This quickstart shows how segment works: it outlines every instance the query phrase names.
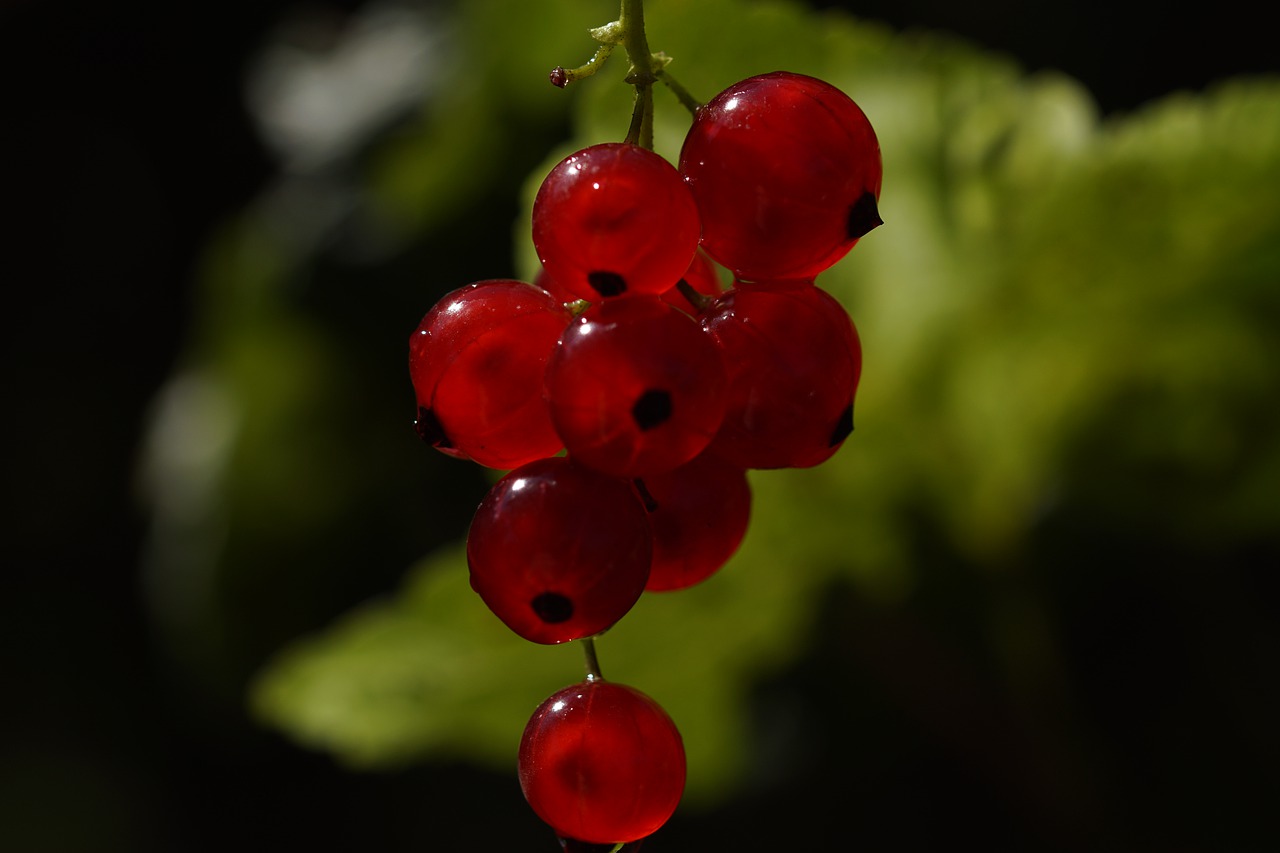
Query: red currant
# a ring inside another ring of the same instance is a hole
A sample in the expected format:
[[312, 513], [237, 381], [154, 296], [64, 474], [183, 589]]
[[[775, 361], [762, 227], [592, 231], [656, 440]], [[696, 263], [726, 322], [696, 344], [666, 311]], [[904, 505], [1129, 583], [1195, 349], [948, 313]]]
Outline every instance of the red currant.
[[578, 297], [592, 301], [627, 294], [659, 294], [672, 287], [688, 268], [698, 244], [700, 228], [696, 206], [677, 169], [656, 153], [628, 143], [603, 143], [578, 151], [555, 166], [541, 185], [532, 208], [532, 238], [543, 265], [552, 280]]
[[553, 428], [541, 390], [541, 381], [548, 358], [571, 317], [561, 304], [544, 291], [521, 281], [489, 280], [465, 286], [446, 295], [427, 313], [410, 339], [409, 367], [418, 405], [416, 427], [425, 441], [452, 455], [468, 458], [488, 467], [506, 470], [557, 453], [563, 446]]
[[748, 527], [751, 504], [751, 492], [745, 470], [714, 455], [705, 453], [690, 462], [671, 471], [650, 476], [636, 482], [650, 515], [654, 538], [654, 556], [646, 589], [652, 591], [684, 589], [705, 580], [721, 568], [738, 548]]
[[811, 467], [832, 456], [852, 430], [854, 398], [861, 371], [861, 349], [856, 329], [842, 305], [813, 283], [792, 281], [757, 285], [740, 284], [716, 300], [703, 316], [702, 323], [723, 350], [730, 369], [729, 401], [723, 425], [708, 450], [743, 468]]
[[643, 838], [658, 830], [673, 814], [682, 796], [686, 777], [686, 762], [681, 736], [668, 714], [651, 698], [629, 686], [596, 679], [562, 689], [544, 701], [527, 724], [519, 749], [518, 770], [523, 792], [534, 812], [563, 837], [594, 844], [619, 844]]
[[616, 476], [635, 477], [673, 468], [696, 456], [714, 436], [724, 414], [726, 367], [714, 342], [691, 317], [655, 295], [608, 299], [591, 306], [570, 324], [547, 365], [545, 386], [553, 422], [568, 452], [580, 462]]
[[712, 257], [744, 280], [813, 277], [843, 257], [860, 237], [881, 223], [877, 208], [881, 185], [882, 164], [877, 136], [862, 110], [839, 89], [815, 78], [788, 72], [775, 72], [743, 80], [717, 95], [698, 112], [684, 142], [678, 165], [696, 200], [702, 224], [702, 245]]
[[609, 628], [635, 604], [646, 584], [652, 557], [652, 535], [645, 508], [629, 482], [593, 471], [565, 456], [534, 461], [508, 473], [488, 492], [475, 513], [466, 539], [471, 585], [494, 614], [519, 636], [537, 643], [554, 644], [590, 636]]
[[577, 301], [580, 297], [568, 291], [549, 276], [545, 268], [539, 268], [534, 280], [533, 284], [551, 294], [555, 299], [563, 304], [571, 303]]

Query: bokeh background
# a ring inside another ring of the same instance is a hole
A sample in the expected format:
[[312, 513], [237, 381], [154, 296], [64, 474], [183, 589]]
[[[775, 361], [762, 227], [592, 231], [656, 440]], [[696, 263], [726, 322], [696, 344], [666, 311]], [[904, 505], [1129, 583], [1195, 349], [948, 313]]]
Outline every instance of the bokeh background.
[[[5, 693], [0, 764], [0, 848], [17, 851], [214, 851], [247, 844], [316, 850], [554, 850], [554, 841], [527, 809], [490, 733], [524, 720], [482, 709], [540, 701], [514, 673], [567, 681], [577, 674], [572, 656], [477, 638], [476, 670], [444, 681], [445, 692], [405, 706], [406, 669], [438, 671], [471, 616], [439, 613], [452, 552], [487, 478], [426, 451], [413, 437], [403, 343], [418, 318], [443, 291], [478, 278], [529, 272], [518, 238], [531, 175], [572, 141], [607, 136], [626, 92], [603, 77], [559, 93], [537, 75], [590, 54], [582, 30], [614, 16], [613, 2], [122, 4], [9, 0], [0, 6], [5, 251], [0, 276], [13, 300], [5, 342]], [[1141, 3], [955, 4], [925, 1], [788, 4], [774, 29], [739, 21], [755, 37], [676, 53], [705, 98], [721, 74], [762, 61], [833, 62], [906, 139], [938, 139], [952, 169], [929, 185], [966, 227], [899, 232], [935, 237], [907, 247], [854, 250], [839, 281], [869, 344], [889, 320], [905, 323], [881, 349], [911, 390], [867, 391], [857, 432], [829, 474], [762, 482], [762, 514], [742, 556], [742, 577], [777, 567], [756, 597], [711, 585], [676, 618], [712, 625], [673, 661], [668, 639], [619, 636], [601, 641], [606, 673], [645, 674], [637, 649], [689, 674], [635, 681], [691, 715], [710, 779], [648, 850], [852, 847], [933, 851], [960, 841], [996, 850], [1272, 851], [1280, 841], [1271, 814], [1280, 786], [1276, 375], [1280, 242], [1275, 201], [1277, 104], [1265, 92], [1216, 111], [1194, 107], [1225, 81], [1280, 72], [1268, 34], [1234, 0], [1185, 17]], [[905, 166], [899, 221], [916, 222], [929, 152], [900, 155]], [[1055, 177], [1056, 156], [1114, 132], [1111, 152]], [[885, 297], [886, 264], [900, 255], [935, 273]], [[1049, 143], [1022, 145], [1040, 126], [1019, 116], [1044, 103], [1066, 118]], [[835, 8], [875, 23], [808, 45]], [[1045, 192], [1008, 223], [986, 206], [1022, 188]], [[905, 448], [875, 428], [877, 398], [910, 437], [937, 443]], [[650, 29], [698, 15], [693, 3], [654, 3]], [[1053, 291], [1050, 281], [1096, 282], [1132, 297]], [[972, 79], [946, 99], [898, 82]], [[1148, 111], [1176, 92], [1190, 99], [1183, 118]], [[453, 720], [429, 707], [469, 684]], [[934, 344], [907, 351], [915, 311]], [[421, 615], [446, 638], [398, 632]], [[963, 47], [929, 47], [938, 31], [963, 38]], [[803, 501], [843, 500], [828, 518]], [[936, 113], [937, 131], [920, 130], [909, 117]], [[952, 128], [980, 141], [949, 149]], [[888, 171], [885, 235], [895, 226]], [[846, 62], [841, 37], [866, 49]], [[392, 693], [351, 697], [371, 683]], [[657, 48], [691, 39], [675, 30]]]

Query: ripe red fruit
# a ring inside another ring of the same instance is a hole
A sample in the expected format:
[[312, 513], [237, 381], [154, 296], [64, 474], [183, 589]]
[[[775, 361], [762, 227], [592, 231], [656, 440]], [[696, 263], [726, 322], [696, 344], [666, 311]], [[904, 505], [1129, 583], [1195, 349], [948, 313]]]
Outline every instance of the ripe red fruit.
[[862, 355], [856, 329], [843, 306], [826, 292], [809, 282], [781, 282], [757, 285], [741, 284], [722, 296], [703, 314], [702, 324], [721, 347], [730, 370], [729, 400], [721, 429], [707, 450], [741, 467], [758, 469], [814, 466], [833, 455], [853, 429], [854, 399], [861, 371]]
[[645, 588], [652, 557], [652, 536], [645, 510], [630, 482], [595, 472], [566, 457], [553, 457], [526, 464], [502, 477], [483, 499], [474, 516], [466, 540], [471, 585], [494, 614], [519, 636], [537, 643], [554, 644], [595, 635], [610, 627], [632, 607]]
[[550, 278], [567, 291], [590, 301], [625, 295], [661, 293], [672, 287], [688, 268], [697, 247], [700, 231], [696, 204], [675, 167], [653, 152], [628, 143], [601, 143], [572, 154], [551, 170], [536, 195], [532, 213], [532, 238], [539, 257]]
[[541, 391], [541, 379], [548, 359], [571, 315], [548, 293], [523, 282], [501, 279], [474, 283], [448, 293], [426, 314], [410, 339], [409, 369], [419, 409], [416, 424], [420, 437], [440, 450], [496, 469], [507, 469], [557, 453], [563, 445], [554, 430]]
[[652, 834], [670, 818], [681, 800], [686, 777], [686, 762], [681, 736], [668, 714], [651, 698], [630, 686], [594, 679], [558, 691], [540, 705], [526, 726], [519, 749], [518, 770], [522, 790], [534, 812], [561, 836], [593, 844], [616, 844], [634, 841]]
[[652, 475], [637, 481], [637, 486], [649, 512], [654, 538], [654, 556], [646, 589], [650, 591], [681, 590], [703, 581], [719, 570], [739, 547], [748, 527], [752, 496], [745, 470], [712, 454], [704, 453], [688, 463], [668, 472]]
[[637, 477], [673, 468], [696, 456], [714, 436], [724, 414], [726, 367], [714, 342], [691, 317], [655, 295], [608, 299], [591, 306], [570, 324], [547, 364], [545, 387], [552, 421], [568, 452], [582, 464], [621, 477]]
[[839, 89], [813, 77], [787, 72], [774, 72], [740, 81], [717, 95], [699, 111], [685, 139], [678, 165], [696, 200], [702, 225], [702, 246], [713, 258], [744, 280], [814, 277], [843, 257], [863, 235], [881, 223], [877, 207], [881, 186], [882, 164], [877, 136], [862, 110]]

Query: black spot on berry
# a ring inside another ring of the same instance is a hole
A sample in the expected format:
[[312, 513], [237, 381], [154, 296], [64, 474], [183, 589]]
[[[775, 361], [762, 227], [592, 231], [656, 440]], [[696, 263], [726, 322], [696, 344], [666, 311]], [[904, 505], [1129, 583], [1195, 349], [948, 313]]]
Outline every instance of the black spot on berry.
[[883, 223], [878, 211], [877, 201], [875, 195], [869, 191], [864, 193], [849, 209], [846, 225], [848, 239], [853, 240], [858, 239]]
[[531, 603], [532, 608], [537, 616], [543, 621], [550, 624], [557, 624], [567, 621], [573, 616], [574, 608], [570, 599], [562, 594], [553, 592], [544, 592], [535, 597]]
[[853, 413], [853, 402], [851, 401], [847, 407], [841, 413], [831, 434], [828, 446], [835, 447], [845, 440], [854, 430]]
[[420, 438], [430, 446], [448, 449], [453, 449], [453, 445], [433, 411], [424, 407], [418, 407], [417, 418], [414, 422], [414, 428]]
[[659, 507], [658, 503], [647, 488], [642, 479], [636, 477], [633, 481], [634, 487], [642, 502], [647, 512], [655, 512]]
[[658, 389], [651, 389], [644, 392], [634, 404], [631, 412], [633, 419], [642, 432], [658, 426], [670, 418], [672, 411], [672, 401], [669, 392]]
[[620, 295], [627, 290], [625, 279], [617, 273], [606, 271], [594, 271], [587, 274], [588, 283], [601, 297], [608, 297]]

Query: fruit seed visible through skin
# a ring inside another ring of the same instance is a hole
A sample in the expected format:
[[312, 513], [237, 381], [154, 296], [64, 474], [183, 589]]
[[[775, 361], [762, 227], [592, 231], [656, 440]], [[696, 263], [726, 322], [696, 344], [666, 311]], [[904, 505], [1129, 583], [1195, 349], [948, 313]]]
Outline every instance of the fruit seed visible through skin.
[[544, 592], [533, 599], [531, 606], [540, 619], [551, 624], [556, 624], [567, 621], [572, 617], [574, 609], [571, 600], [567, 597], [561, 594], [553, 592]]

